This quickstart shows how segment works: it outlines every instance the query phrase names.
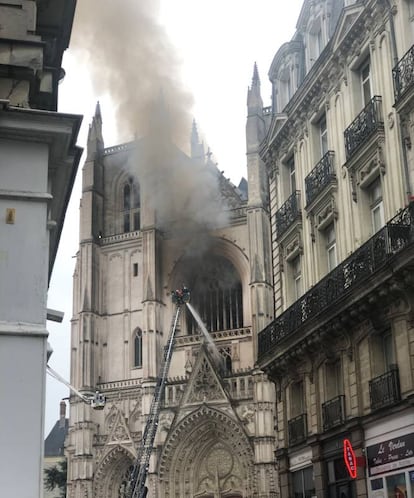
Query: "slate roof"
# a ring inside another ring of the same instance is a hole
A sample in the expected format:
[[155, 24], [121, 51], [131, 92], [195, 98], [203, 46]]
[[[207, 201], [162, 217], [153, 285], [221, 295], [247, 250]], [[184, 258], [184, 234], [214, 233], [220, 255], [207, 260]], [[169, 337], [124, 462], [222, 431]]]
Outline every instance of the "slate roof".
[[61, 424], [60, 420], [57, 421], [47, 437], [45, 441], [44, 450], [44, 457], [60, 456], [64, 456], [64, 443], [68, 430], [69, 423], [69, 419], [65, 419], [65, 425]]

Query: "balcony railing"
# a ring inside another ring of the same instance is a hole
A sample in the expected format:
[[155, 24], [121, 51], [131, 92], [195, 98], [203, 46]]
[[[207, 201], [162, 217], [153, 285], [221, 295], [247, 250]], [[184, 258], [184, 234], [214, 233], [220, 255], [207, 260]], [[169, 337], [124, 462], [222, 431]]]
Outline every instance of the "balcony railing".
[[411, 209], [414, 209], [414, 203], [404, 209], [378, 232], [314, 286], [263, 330], [258, 336], [258, 358], [259, 362], [273, 350], [278, 344], [304, 324], [310, 317], [314, 318], [336, 304], [341, 299], [353, 290], [354, 286], [363, 282], [382, 267], [397, 253], [409, 246], [413, 242], [414, 218], [411, 213]]
[[322, 408], [323, 428], [324, 431], [342, 424], [344, 422], [345, 414], [345, 395], [340, 395], [322, 404]]
[[305, 179], [306, 195], [307, 204], [309, 205], [319, 194], [328, 185], [335, 179], [334, 158], [334, 151], [328, 151], [322, 158]]
[[288, 429], [289, 445], [293, 445], [298, 444], [305, 441], [307, 437], [307, 418], [306, 413], [298, 416], [288, 421]]
[[401, 98], [406, 91], [414, 85], [414, 44], [396, 65], [392, 70], [394, 86], [394, 91], [395, 103], [398, 103]]
[[372, 411], [374, 410], [392, 405], [401, 399], [400, 385], [399, 378], [399, 374], [397, 365], [391, 365], [389, 371], [369, 381], [370, 402]]
[[290, 196], [276, 213], [276, 229], [278, 238], [301, 216], [300, 205], [300, 191], [294, 191]]
[[350, 125], [346, 129], [344, 133], [346, 154], [347, 161], [354, 153], [374, 132], [383, 127], [382, 106], [382, 100], [380, 96], [374, 96], [371, 100]]

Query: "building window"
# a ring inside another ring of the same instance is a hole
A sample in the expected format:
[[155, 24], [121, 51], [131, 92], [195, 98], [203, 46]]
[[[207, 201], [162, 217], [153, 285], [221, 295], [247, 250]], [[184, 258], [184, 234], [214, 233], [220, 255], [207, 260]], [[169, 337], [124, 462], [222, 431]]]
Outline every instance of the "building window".
[[284, 77], [280, 79], [281, 99], [281, 109], [283, 109], [289, 102], [293, 94], [291, 77], [290, 76], [290, 71], [287, 67]]
[[328, 498], [354, 498], [353, 485], [345, 464], [343, 456], [341, 457], [327, 462], [328, 491]]
[[291, 386], [290, 392], [291, 396], [290, 403], [290, 418], [293, 418], [303, 414], [305, 410], [304, 409], [304, 394], [303, 381], [297, 381], [299, 382], [294, 382]]
[[134, 342], [134, 367], [142, 367], [142, 336], [142, 332], [139, 328], [135, 333]]
[[326, 400], [328, 401], [342, 394], [343, 394], [343, 390], [342, 371], [340, 358], [332, 362], [328, 362], [325, 364], [326, 384]]
[[334, 223], [331, 223], [324, 231], [325, 249], [326, 253], [327, 267], [328, 272], [332, 271], [337, 265], [336, 242], [336, 236]]
[[136, 277], [138, 276], [138, 263], [133, 263], [133, 276]]
[[301, 264], [301, 260], [300, 255], [294, 258], [290, 263], [291, 276], [292, 284], [292, 296], [296, 301], [302, 294], [302, 283]]
[[129, 183], [128, 183], [124, 185], [123, 196], [123, 206], [124, 210], [129, 210], [131, 207], [131, 187]]
[[370, 65], [370, 61], [369, 59], [361, 66], [360, 73], [360, 77], [362, 97], [363, 107], [365, 107], [370, 102], [373, 95], [372, 94], [371, 72]]
[[123, 185], [122, 196], [122, 222], [123, 232], [126, 233], [132, 231], [136, 231], [140, 230], [140, 186], [130, 177], [127, 182]]
[[293, 494], [293, 498], [312, 498], [315, 494], [315, 490], [313, 468], [312, 466], [305, 468], [291, 473]]
[[294, 157], [293, 154], [290, 159], [286, 162], [287, 171], [289, 176], [289, 195], [293, 194], [296, 190], [296, 173]]
[[325, 115], [319, 120], [318, 127], [319, 131], [320, 151], [320, 157], [323, 157], [328, 151], [328, 139], [327, 128], [326, 115]]
[[370, 205], [371, 216], [371, 220], [373, 233], [375, 233], [379, 230], [384, 226], [384, 216], [382, 195], [382, 191], [381, 180], [379, 176], [370, 186], [368, 189]]
[[310, 53], [309, 52], [310, 66], [317, 60], [323, 49], [323, 43], [322, 30], [319, 22], [318, 26], [311, 32], [309, 37]]
[[376, 334], [372, 336], [371, 349], [373, 357], [374, 376], [378, 376], [390, 371], [392, 366], [396, 363], [395, 358], [395, 351], [392, 332], [389, 329], [381, 334]]
[[226, 371], [227, 374], [230, 374], [232, 371], [232, 360], [231, 347], [230, 346], [226, 347], [220, 348], [219, 352], [223, 358]]
[[392, 332], [389, 330], [382, 335], [382, 343], [383, 359], [385, 371], [390, 371], [391, 366], [395, 364], [395, 355], [393, 339]]
[[[405, 473], [400, 473], [386, 477], [386, 482], [388, 494], [388, 498], [407, 498], [407, 485], [406, 480]], [[411, 481], [411, 490], [413, 487], [413, 481]], [[412, 478], [412, 475], [409, 476]]]

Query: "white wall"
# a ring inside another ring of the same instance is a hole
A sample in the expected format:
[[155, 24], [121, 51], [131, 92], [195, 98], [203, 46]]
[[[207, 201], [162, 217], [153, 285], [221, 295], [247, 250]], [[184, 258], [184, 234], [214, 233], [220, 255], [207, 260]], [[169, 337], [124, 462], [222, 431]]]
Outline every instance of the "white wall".
[[[46, 326], [46, 308], [49, 236], [47, 226], [48, 201], [50, 197], [47, 193], [48, 171], [48, 145], [31, 142], [0, 140], [0, 401], [0, 495], [24, 498], [34, 498], [42, 496], [42, 473], [47, 335]], [[15, 219], [13, 224], [6, 223], [6, 210], [15, 208]]]

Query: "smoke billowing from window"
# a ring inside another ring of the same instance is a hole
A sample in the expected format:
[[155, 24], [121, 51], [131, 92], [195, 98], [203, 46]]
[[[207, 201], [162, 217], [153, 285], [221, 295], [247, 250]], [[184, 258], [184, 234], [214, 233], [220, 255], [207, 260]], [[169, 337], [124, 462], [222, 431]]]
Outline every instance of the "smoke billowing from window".
[[98, 95], [109, 94], [115, 106], [118, 131], [124, 142], [136, 137], [144, 137], [136, 155], [132, 155], [129, 162], [132, 173], [137, 176], [143, 193], [143, 201], [151, 204], [157, 211], [155, 219], [144, 219], [142, 225], [155, 223], [162, 228], [175, 226], [170, 220], [181, 220], [181, 230], [203, 226], [210, 229], [223, 223], [223, 208], [219, 193], [218, 178], [214, 167], [196, 167], [184, 156], [174, 150], [173, 144], [187, 151], [190, 136], [193, 99], [180, 82], [177, 57], [164, 29], [157, 21], [158, 0], [78, 0], [71, 47], [88, 67], [94, 88]]

